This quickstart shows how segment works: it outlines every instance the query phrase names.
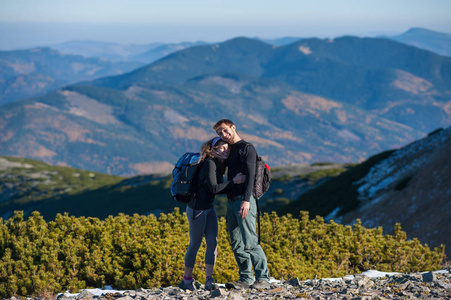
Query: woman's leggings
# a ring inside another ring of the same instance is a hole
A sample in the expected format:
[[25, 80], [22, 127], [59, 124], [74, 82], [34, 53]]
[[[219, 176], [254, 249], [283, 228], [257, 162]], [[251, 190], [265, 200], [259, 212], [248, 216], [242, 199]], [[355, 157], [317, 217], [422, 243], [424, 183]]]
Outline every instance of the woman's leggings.
[[206, 238], [206, 247], [205, 264], [214, 265], [216, 260], [217, 250], [218, 222], [216, 212], [214, 208], [206, 210], [194, 210], [187, 205], [186, 211], [189, 222], [189, 228], [190, 242], [185, 257], [185, 266], [187, 267], [194, 268], [197, 254], [202, 242], [203, 236]]

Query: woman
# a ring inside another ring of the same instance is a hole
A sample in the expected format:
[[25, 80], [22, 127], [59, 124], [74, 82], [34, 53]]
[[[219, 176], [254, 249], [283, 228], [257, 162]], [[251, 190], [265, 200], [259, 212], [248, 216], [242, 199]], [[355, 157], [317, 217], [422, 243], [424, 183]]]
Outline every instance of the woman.
[[234, 184], [239, 184], [245, 182], [245, 176], [240, 173], [236, 176], [231, 181], [223, 182], [223, 175], [225, 171], [225, 161], [230, 154], [229, 145], [218, 137], [217, 137], [203, 144], [201, 148], [201, 156], [200, 160], [202, 164], [199, 171], [198, 180], [199, 187], [195, 198], [187, 205], [186, 212], [189, 222], [189, 228], [190, 242], [185, 257], [185, 266], [184, 277], [182, 281], [178, 286], [183, 289], [195, 290], [193, 275], [193, 269], [198, 251], [202, 241], [203, 236], [205, 236], [207, 248], [205, 257], [206, 271], [206, 276], [205, 289], [210, 290], [217, 288], [212, 276], [217, 252], [217, 246], [218, 224], [216, 212], [213, 203], [215, 194], [224, 193], [228, 188]]

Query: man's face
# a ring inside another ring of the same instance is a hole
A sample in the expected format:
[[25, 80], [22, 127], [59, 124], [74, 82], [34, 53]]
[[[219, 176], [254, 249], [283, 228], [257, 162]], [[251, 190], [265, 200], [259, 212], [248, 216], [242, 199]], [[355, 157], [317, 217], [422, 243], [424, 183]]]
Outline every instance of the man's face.
[[221, 139], [228, 143], [234, 144], [233, 143], [233, 141], [236, 133], [235, 128], [236, 128], [233, 124], [230, 128], [228, 125], [224, 124], [223, 124], [218, 128], [217, 128], [216, 132]]

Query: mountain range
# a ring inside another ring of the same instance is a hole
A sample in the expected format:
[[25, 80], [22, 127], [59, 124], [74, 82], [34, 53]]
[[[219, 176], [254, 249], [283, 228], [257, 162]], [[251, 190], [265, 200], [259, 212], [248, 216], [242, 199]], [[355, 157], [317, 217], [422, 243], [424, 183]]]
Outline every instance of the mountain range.
[[64, 86], [78, 82], [91, 80], [102, 77], [126, 73], [144, 65], [151, 63], [169, 54], [194, 45], [207, 44], [203, 42], [188, 42], [167, 44], [157, 43], [145, 45], [124, 45], [113, 43], [107, 43], [91, 41], [73, 41], [46, 47], [37, 48], [26, 50], [0, 51], [0, 106], [15, 100], [41, 95]]
[[[134, 44], [128, 44], [112, 43], [87, 40], [89, 41], [71, 41], [47, 46], [51, 48], [63, 53], [77, 55], [81, 55], [85, 57], [93, 57], [102, 58], [111, 61], [136, 61], [144, 63], [150, 63], [171, 53], [177, 51], [193, 46], [208, 44], [202, 41], [194, 42], [166, 43]], [[401, 34], [393, 36], [380, 36], [383, 38], [389, 39], [436, 53], [440, 55], [451, 56], [451, 34], [439, 32], [422, 28], [412, 28]], [[259, 40], [272, 45], [283, 46], [291, 44], [306, 38], [306, 37], [287, 36], [287, 37], [276, 38], [272, 39], [255, 37], [254, 39]], [[150, 58], [144, 53], [149, 52]]]
[[245, 38], [238, 38], [217, 45], [194, 47], [170, 55], [155, 63], [126, 74], [94, 81], [91, 85], [119, 89], [124, 89], [137, 84], [154, 84], [178, 86], [197, 77], [223, 72], [238, 74], [284, 83], [301, 92], [352, 105], [419, 130], [429, 131], [449, 123], [448, 93], [451, 88], [451, 58], [439, 56], [430, 52], [411, 47], [384, 39], [345, 37], [333, 40], [306, 39], [287, 46], [279, 47]]
[[396, 36], [388, 37], [389, 38], [399, 42], [434, 52], [440, 55], [451, 56], [451, 34], [438, 32], [422, 28], [412, 28], [404, 33]]
[[0, 135], [0, 153], [40, 159], [55, 165], [64, 165], [106, 173], [129, 176], [135, 174], [169, 172], [178, 157], [186, 151], [197, 151], [201, 143], [215, 134], [210, 127], [219, 119], [227, 117], [235, 121], [243, 138], [254, 143], [258, 151], [271, 165], [280, 165], [330, 161], [339, 163], [360, 161], [385, 149], [398, 148], [439, 127], [445, 127], [451, 123], [451, 104], [449, 97], [451, 86], [451, 58], [385, 39], [343, 37], [335, 40], [305, 39], [286, 46], [276, 46], [252, 39], [238, 38], [218, 44], [191, 47], [171, 54], [151, 64], [128, 73], [64, 87], [47, 95], [13, 103], [0, 107], [1, 130]]
[[120, 74], [131, 71], [144, 64], [136, 62], [110, 62], [100, 58], [87, 58], [77, 55], [68, 55], [49, 48], [34, 48], [36, 49], [11, 51], [0, 51], [0, 105], [19, 99], [42, 95], [48, 92], [76, 82], [90, 80], [101, 77]]
[[[149, 64], [174, 52], [194, 46], [208, 44], [202, 41], [196, 42], [166, 43], [134, 44], [124, 44], [95, 41], [70, 41], [62, 43], [50, 45], [46, 48], [37, 48], [28, 50], [6, 51], [0, 52], [0, 65], [2, 69], [0, 73], [0, 105], [19, 99], [40, 95], [46, 92], [57, 89], [65, 85], [111, 75], [124, 73], [145, 64]], [[444, 55], [450, 56], [451, 35], [420, 28], [413, 28], [400, 35], [384, 37], [403, 43]], [[306, 38], [294, 37], [283, 37], [274, 39], [256, 39], [277, 46], [285, 46], [299, 41]]]
[[101, 58], [110, 61], [120, 62], [127, 61], [131, 61], [131, 57], [144, 53], [150, 50], [165, 44], [159, 43], [158, 42], [146, 44], [126, 44], [106, 42], [87, 40], [76, 40], [56, 44], [48, 45], [48, 47], [63, 53], [82, 56], [86, 58], [92, 57]]
[[49, 47], [63, 53], [83, 56], [87, 58], [94, 57], [103, 59], [114, 62], [137, 62], [147, 64], [151, 63], [171, 53], [193, 46], [208, 44], [202, 41], [194, 42], [166, 43], [134, 44], [128, 44], [112, 43], [96, 41], [70, 41], [64, 43], [49, 45]]

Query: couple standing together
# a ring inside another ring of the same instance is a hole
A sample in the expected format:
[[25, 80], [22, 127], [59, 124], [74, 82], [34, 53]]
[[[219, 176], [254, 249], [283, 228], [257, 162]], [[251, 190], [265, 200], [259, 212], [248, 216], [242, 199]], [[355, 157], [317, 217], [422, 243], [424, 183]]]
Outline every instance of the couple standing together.
[[[217, 245], [218, 225], [217, 216], [213, 204], [215, 194], [227, 194], [227, 226], [230, 237], [232, 250], [239, 268], [239, 280], [232, 283], [226, 283], [226, 288], [233, 289], [244, 289], [248, 288], [265, 289], [270, 287], [266, 256], [258, 241], [256, 230], [257, 206], [253, 194], [253, 190], [257, 155], [253, 145], [241, 139], [233, 122], [227, 119], [222, 119], [216, 123], [213, 128], [219, 136], [201, 145], [201, 159], [203, 163], [199, 172], [198, 182], [205, 183], [200, 186], [195, 198], [187, 206], [186, 211], [189, 223], [190, 242], [185, 257], [185, 268], [183, 280], [178, 286], [183, 289], [195, 290], [193, 271], [197, 254], [204, 235], [207, 245], [205, 258], [206, 270], [206, 276], [205, 289], [210, 290], [218, 288], [212, 276], [217, 254]], [[228, 168], [227, 176], [228, 182], [222, 182], [226, 167]], [[254, 268], [256, 280], [254, 281], [253, 270]]]

